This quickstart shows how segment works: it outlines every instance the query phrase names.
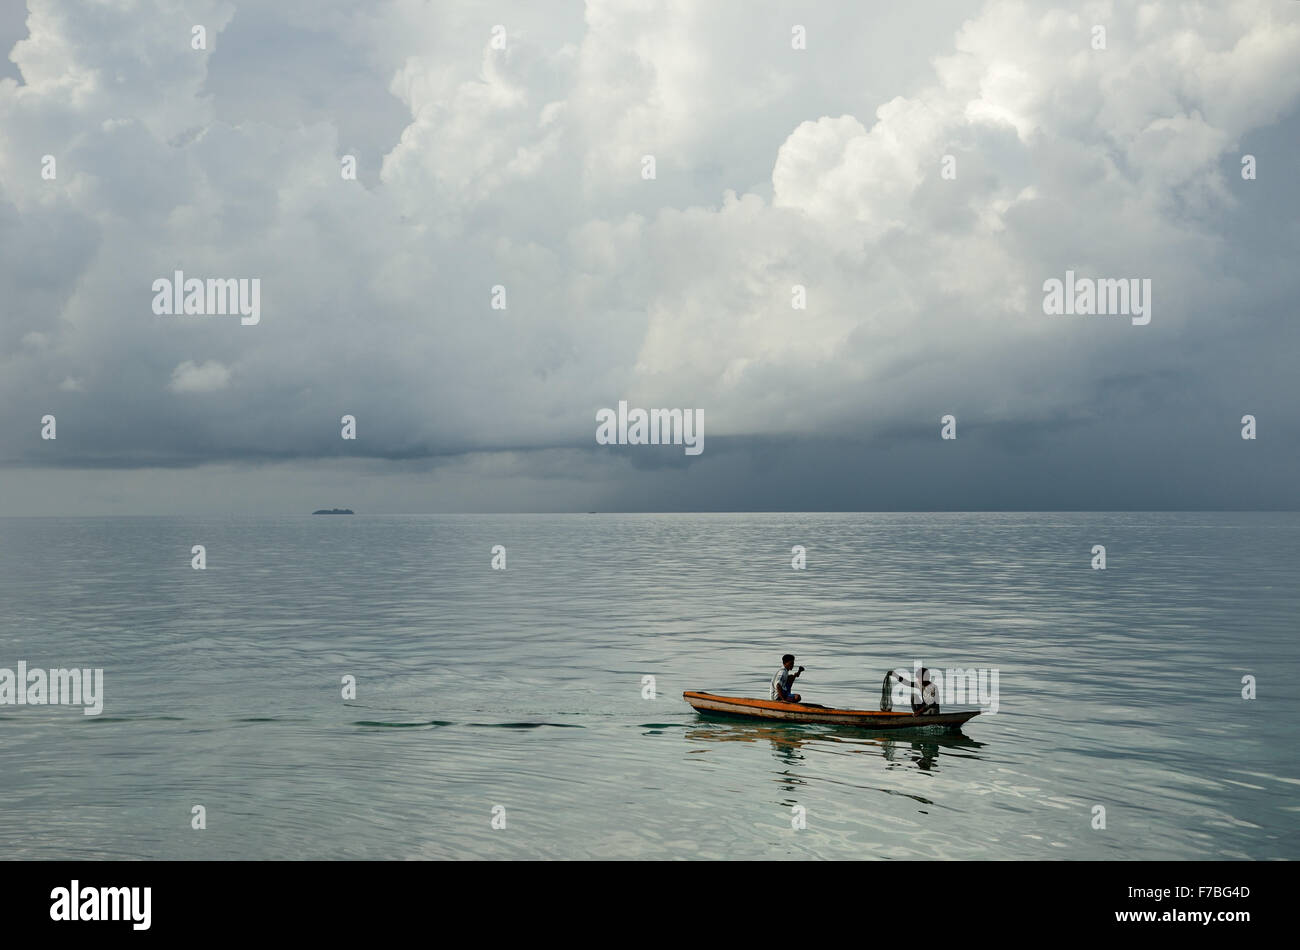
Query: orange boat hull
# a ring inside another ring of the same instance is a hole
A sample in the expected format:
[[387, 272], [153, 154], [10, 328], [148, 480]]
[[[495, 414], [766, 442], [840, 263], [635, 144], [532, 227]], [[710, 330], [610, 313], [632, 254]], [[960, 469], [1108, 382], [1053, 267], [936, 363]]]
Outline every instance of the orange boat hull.
[[934, 727], [956, 729], [978, 714], [979, 710], [918, 716], [908, 712], [886, 712], [875, 710], [853, 710], [803, 703], [791, 703], [742, 697], [727, 697], [700, 691], [685, 691], [683, 697], [696, 711], [705, 714], [755, 720], [844, 725], [873, 730], [910, 729]]

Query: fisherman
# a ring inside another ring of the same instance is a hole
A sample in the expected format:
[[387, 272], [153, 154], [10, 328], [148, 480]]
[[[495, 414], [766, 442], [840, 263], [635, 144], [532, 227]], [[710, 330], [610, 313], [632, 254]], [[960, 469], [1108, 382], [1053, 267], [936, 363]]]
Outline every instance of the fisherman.
[[799, 703], [802, 696], [791, 692], [795, 680], [805, 669], [801, 665], [796, 672], [792, 672], [795, 657], [791, 654], [787, 654], [782, 657], [782, 667], [774, 676], [771, 682], [771, 701]]
[[912, 695], [911, 706], [914, 715], [937, 715], [941, 711], [938, 704], [939, 694], [938, 687], [932, 680], [929, 669], [922, 668], [916, 678], [909, 682], [903, 673], [892, 670], [886, 674], [882, 691], [881, 710], [888, 711], [892, 709], [892, 692], [891, 685], [894, 680], [907, 684]]
[[938, 715], [940, 711], [938, 701], [939, 697], [937, 685], [932, 681], [930, 671], [924, 668], [920, 671], [921, 685], [919, 703], [914, 700], [913, 705], [913, 711], [915, 715]]

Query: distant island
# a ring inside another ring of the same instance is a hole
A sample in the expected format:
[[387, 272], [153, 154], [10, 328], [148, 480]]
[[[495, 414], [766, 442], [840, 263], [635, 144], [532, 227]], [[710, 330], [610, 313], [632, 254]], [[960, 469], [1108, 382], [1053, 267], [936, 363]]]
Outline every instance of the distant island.
[[321, 509], [313, 512], [312, 515], [351, 515], [355, 513], [350, 509], [332, 508], [334, 509]]

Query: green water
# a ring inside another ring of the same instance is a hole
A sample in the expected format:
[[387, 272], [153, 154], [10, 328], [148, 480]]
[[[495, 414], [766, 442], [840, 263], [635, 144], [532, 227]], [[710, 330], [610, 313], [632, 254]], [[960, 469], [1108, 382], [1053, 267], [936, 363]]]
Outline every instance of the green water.
[[[103, 667], [105, 702], [98, 718], [67, 707], [0, 705], [0, 853], [10, 858], [1097, 858], [1300, 858], [1300, 756], [1297, 751], [1300, 516], [1293, 514], [1032, 514], [420, 516], [256, 519], [0, 519], [0, 667]], [[764, 697], [784, 651], [808, 668], [798, 688], [810, 702], [875, 709], [886, 667], [997, 669], [1000, 706], [952, 735], [861, 734], [844, 728], [710, 721], [681, 701], [685, 688]], [[1093, 544], [1107, 546], [1107, 570], [1090, 569]], [[190, 568], [192, 545], [206, 545], [207, 570]], [[807, 570], [790, 568], [794, 544], [807, 546]], [[494, 544], [507, 547], [506, 570], [491, 570]], [[1241, 698], [1244, 675], [1257, 677], [1258, 698]], [[191, 828], [193, 805], [206, 809], [206, 829]], [[356, 698], [342, 697], [344, 675], [356, 677]]]

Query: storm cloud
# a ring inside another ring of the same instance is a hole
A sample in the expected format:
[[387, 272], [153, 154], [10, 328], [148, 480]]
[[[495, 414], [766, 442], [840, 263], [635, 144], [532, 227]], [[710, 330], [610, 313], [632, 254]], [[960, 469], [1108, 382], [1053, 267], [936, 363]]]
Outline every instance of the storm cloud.
[[[26, 20], [0, 21], [12, 65], [0, 82], [0, 514], [292, 510], [337, 504], [368, 510], [1296, 508], [1300, 436], [1296, 415], [1300, 105], [1300, 4], [1273, 0], [1220, 3], [939, 3], [883, 9], [874, 4], [591, 2], [584, 4], [138, 2], [98, 5], [30, 0]], [[596, 411], [619, 404], [702, 409], [708, 421], [707, 451], [595, 444]], [[1151, 319], [1044, 313], [1044, 282], [1067, 275], [1151, 281]], [[154, 313], [154, 280], [186, 277], [260, 280], [260, 317]], [[357, 419], [357, 439], [339, 438], [343, 415]], [[940, 417], [951, 414], [958, 438], [940, 439]], [[1258, 438], [1240, 438], [1246, 414], [1257, 418]], [[41, 438], [44, 416], [57, 417], [57, 439]]]

